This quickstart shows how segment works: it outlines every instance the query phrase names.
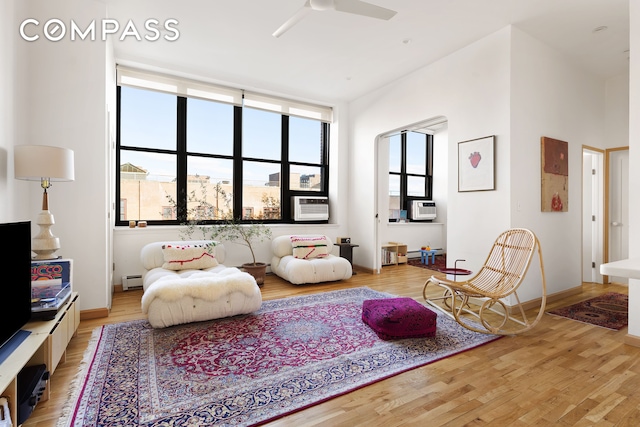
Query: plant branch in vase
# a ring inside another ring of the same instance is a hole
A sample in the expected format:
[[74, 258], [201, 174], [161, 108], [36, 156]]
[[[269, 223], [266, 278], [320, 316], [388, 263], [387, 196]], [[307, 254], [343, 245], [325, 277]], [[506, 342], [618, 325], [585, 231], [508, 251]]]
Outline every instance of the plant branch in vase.
[[254, 276], [258, 285], [262, 286], [266, 273], [266, 263], [258, 262], [256, 260], [254, 244], [271, 239], [272, 235], [271, 229], [262, 223], [241, 224], [237, 219], [231, 219], [219, 224], [208, 226], [208, 232], [210, 240], [227, 240], [247, 247], [251, 254], [252, 262], [243, 264], [242, 267], [248, 272]]
[[[243, 264], [242, 268], [254, 276], [258, 285], [262, 286], [266, 273], [266, 263], [256, 261], [254, 244], [271, 239], [272, 235], [271, 229], [262, 223], [241, 223], [239, 219], [233, 218], [231, 210], [232, 195], [224, 190], [220, 184], [209, 184], [197, 174], [194, 179], [200, 182], [200, 186], [189, 193], [187, 199], [187, 205], [182, 216], [177, 201], [169, 195], [166, 196], [177, 217], [186, 217], [186, 221], [181, 224], [185, 227], [180, 230], [180, 235], [183, 240], [194, 240], [194, 235], [198, 235], [205, 240], [219, 241], [224, 240], [246, 246], [250, 251], [252, 262]], [[275, 202], [265, 195], [262, 199], [265, 211], [275, 212], [272, 206]], [[212, 220], [221, 222], [210, 224], [202, 224]], [[213, 201], [209, 201], [209, 196], [212, 192]]]

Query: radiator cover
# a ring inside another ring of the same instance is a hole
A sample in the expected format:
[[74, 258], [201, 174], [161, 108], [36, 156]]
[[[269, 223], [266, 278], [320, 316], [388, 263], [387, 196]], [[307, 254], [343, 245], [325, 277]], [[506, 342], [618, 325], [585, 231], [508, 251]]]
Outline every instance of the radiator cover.
[[129, 275], [125, 276], [122, 276], [122, 285], [123, 291], [125, 291], [136, 288], [142, 288], [143, 284], [142, 277], [141, 275]]

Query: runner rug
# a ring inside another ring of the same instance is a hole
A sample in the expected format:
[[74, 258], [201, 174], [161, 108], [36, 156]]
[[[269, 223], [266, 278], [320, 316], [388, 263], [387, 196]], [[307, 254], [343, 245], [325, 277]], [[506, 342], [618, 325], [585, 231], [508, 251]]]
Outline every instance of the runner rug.
[[618, 330], [628, 325], [628, 295], [611, 292], [566, 307], [548, 311], [549, 314], [555, 315], [590, 324], [614, 330]]
[[499, 337], [469, 332], [444, 315], [438, 315], [436, 337], [383, 342], [362, 320], [362, 302], [368, 299], [387, 298], [395, 296], [363, 287], [263, 302], [260, 310], [252, 314], [154, 330], [147, 321], [136, 321], [102, 326], [96, 329], [72, 393], [73, 398], [58, 426], [246, 426], [264, 423], [397, 374], [493, 341]]

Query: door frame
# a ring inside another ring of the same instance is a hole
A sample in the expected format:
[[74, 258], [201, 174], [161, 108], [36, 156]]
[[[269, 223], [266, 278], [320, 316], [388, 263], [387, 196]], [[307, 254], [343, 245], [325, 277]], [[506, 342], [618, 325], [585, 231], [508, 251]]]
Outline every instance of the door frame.
[[[596, 156], [599, 163], [595, 183], [591, 182], [585, 182], [585, 170], [582, 171], [583, 182], [582, 183], [582, 201], [581, 208], [583, 211], [581, 217], [583, 219], [582, 226], [582, 233], [583, 239], [581, 239], [583, 252], [581, 258], [583, 264], [585, 260], [585, 254], [584, 239], [585, 231], [588, 226], [591, 243], [590, 249], [591, 255], [589, 258], [592, 265], [588, 270], [592, 272], [587, 281], [584, 275], [585, 266], [581, 264], [582, 281], [593, 282], [593, 269], [597, 267], [599, 261], [606, 262], [607, 245], [607, 240], [605, 236], [608, 212], [606, 206], [607, 193], [606, 182], [607, 171], [606, 170], [606, 150], [584, 145], [582, 147], [583, 158], [585, 153], [589, 153], [592, 156]], [[585, 221], [584, 202], [588, 190], [589, 197], [592, 201], [591, 205], [597, 209], [595, 216], [592, 209], [588, 216], [594, 215], [595, 220], [591, 221]], [[599, 274], [599, 270], [595, 269], [595, 283], [605, 283], [605, 277]], [[584, 169], [584, 160], [582, 165]], [[598, 259], [600, 255], [602, 260]]]
[[[605, 224], [603, 237], [604, 241], [603, 258], [603, 263], [609, 262], [609, 229], [608, 225], [610, 221], [609, 202], [610, 204], [610, 167], [609, 169], [611, 152], [620, 151], [629, 151], [629, 146], [623, 146], [625, 147], [620, 147], [605, 149], [605, 154], [604, 167], [605, 171], [604, 176], [604, 224]], [[606, 284], [610, 283], [609, 276], [603, 274], [603, 283]]]

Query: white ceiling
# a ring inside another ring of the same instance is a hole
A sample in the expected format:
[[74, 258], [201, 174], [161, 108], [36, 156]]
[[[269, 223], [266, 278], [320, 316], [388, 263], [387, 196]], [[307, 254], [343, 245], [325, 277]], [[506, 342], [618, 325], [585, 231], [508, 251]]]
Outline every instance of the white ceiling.
[[[373, 4], [398, 11], [395, 16], [387, 21], [333, 11], [314, 11], [278, 39], [271, 34], [304, 4], [305, 0], [103, 0], [107, 5], [109, 17], [124, 23], [131, 18], [143, 33], [141, 22], [153, 17], [162, 22], [170, 18], [177, 19], [180, 35], [177, 41], [137, 41], [131, 37], [122, 42], [115, 41], [115, 54], [119, 63], [155, 67], [177, 73], [263, 92], [272, 92], [309, 100], [330, 102], [349, 101], [402, 77], [510, 24], [515, 26], [571, 57], [577, 64], [604, 78], [622, 74], [628, 69], [629, 29], [628, 0], [369, 0]], [[608, 30], [597, 32], [593, 29], [606, 25]]]

